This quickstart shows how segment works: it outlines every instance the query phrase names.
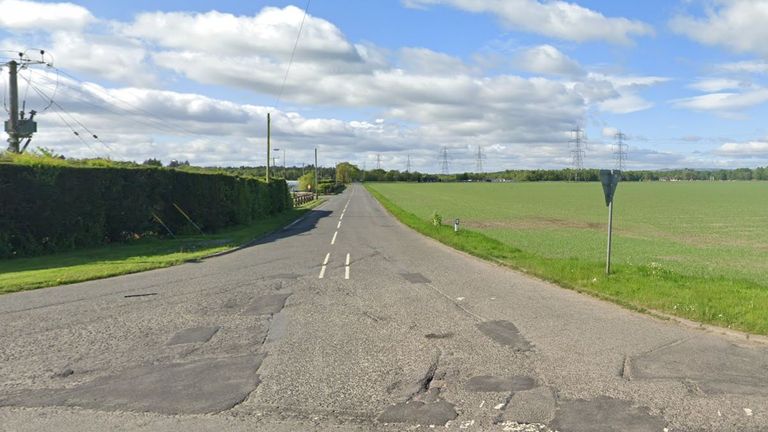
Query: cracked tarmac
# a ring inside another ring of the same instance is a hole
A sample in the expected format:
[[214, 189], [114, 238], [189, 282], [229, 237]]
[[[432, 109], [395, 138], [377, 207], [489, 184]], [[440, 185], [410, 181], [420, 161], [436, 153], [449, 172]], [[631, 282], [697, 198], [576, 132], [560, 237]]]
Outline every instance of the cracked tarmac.
[[[382, 431], [421, 430], [444, 426], [449, 430], [539, 431], [768, 431], [768, 348], [759, 344], [687, 328], [649, 317], [471, 258], [422, 237], [397, 224], [362, 188], [355, 186], [297, 224], [238, 252], [192, 264], [117, 278], [0, 297], [0, 426], [0, 430], [238, 430], [291, 431], [295, 430]], [[325, 254], [329, 257], [323, 280], [317, 276]], [[351, 267], [350, 279], [344, 279], [344, 267]], [[328, 244], [337, 229], [339, 238]]]

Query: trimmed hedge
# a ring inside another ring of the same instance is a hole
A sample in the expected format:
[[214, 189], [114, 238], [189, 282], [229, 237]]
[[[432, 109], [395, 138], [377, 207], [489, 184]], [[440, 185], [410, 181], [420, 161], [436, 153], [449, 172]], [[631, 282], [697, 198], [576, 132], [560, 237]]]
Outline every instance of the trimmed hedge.
[[47, 165], [28, 166], [11, 164], [0, 164], [0, 258], [37, 255], [71, 249], [98, 245], [150, 235], [165, 235], [166, 231], [154, 218], [154, 213], [175, 233], [191, 233], [197, 231], [172, 204], [177, 204], [204, 232], [213, 232], [224, 227], [249, 223], [259, 218], [291, 208], [292, 204], [286, 181], [275, 181], [268, 184], [255, 179], [219, 174], [201, 174], [154, 168], [87, 168]]

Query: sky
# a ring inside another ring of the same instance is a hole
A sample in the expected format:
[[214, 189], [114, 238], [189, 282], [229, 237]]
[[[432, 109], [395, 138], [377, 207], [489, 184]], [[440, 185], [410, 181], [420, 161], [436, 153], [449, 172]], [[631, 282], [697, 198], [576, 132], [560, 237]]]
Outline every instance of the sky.
[[[86, 0], [73, 2], [0, 0], [0, 63], [5, 63], [22, 51], [33, 62], [20, 72], [20, 92], [27, 112], [34, 108], [39, 131], [31, 143], [74, 158], [109, 157], [115, 160], [186, 160], [204, 166], [252, 166], [266, 163], [266, 113], [272, 116], [273, 157], [278, 165], [311, 164], [317, 147], [321, 166], [348, 161], [361, 167], [406, 170], [441, 172], [443, 148], [448, 155], [450, 172], [476, 171], [479, 151], [483, 170], [573, 167], [574, 129], [583, 129], [585, 168], [615, 168], [616, 133], [624, 133], [628, 150], [625, 169], [730, 168], [768, 166], [768, 59], [768, 0], [649, 0], [641, 2], [598, 0], [388, 0], [240, 1]], [[0, 93], [7, 108], [7, 66], [0, 77]]]

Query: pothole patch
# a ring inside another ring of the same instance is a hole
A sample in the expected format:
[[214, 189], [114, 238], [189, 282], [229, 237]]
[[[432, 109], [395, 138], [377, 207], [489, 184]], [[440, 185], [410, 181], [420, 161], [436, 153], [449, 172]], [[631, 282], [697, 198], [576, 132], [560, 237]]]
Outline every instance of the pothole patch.
[[407, 281], [413, 284], [424, 284], [432, 282], [427, 278], [423, 275], [419, 273], [402, 273], [401, 276]]
[[167, 343], [168, 346], [174, 345], [194, 343], [204, 343], [208, 341], [219, 331], [220, 327], [217, 326], [213, 327], [200, 327], [184, 329], [176, 333]]
[[377, 420], [382, 423], [408, 423], [413, 424], [443, 426], [449, 421], [456, 419], [458, 415], [453, 405], [443, 400], [439, 400], [432, 403], [426, 403], [419, 401], [411, 401], [394, 405], [388, 408], [380, 414]]
[[271, 294], [269, 295], [265, 295], [257, 298], [245, 309], [244, 314], [249, 315], [273, 315], [279, 312], [284, 308], [286, 300], [292, 294]]
[[115, 375], [100, 378], [72, 389], [51, 391], [50, 389], [29, 391], [2, 401], [0, 405], [9, 406], [68, 406], [99, 410], [118, 411], [152, 412], [171, 415], [184, 414], [211, 414], [230, 409], [244, 400], [260, 383], [257, 372], [263, 360], [264, 355], [246, 355], [234, 357], [199, 359], [191, 362], [148, 365], [125, 370]]
[[469, 379], [465, 386], [466, 390], [474, 392], [515, 392], [529, 390], [536, 387], [536, 379], [526, 376], [499, 377], [495, 376], [477, 376]]
[[663, 419], [651, 416], [646, 408], [632, 406], [631, 402], [605, 397], [601, 397], [593, 400], [583, 400], [561, 401], [556, 412], [550, 427], [556, 430], [575, 432], [635, 432], [662, 431], [668, 425]]
[[534, 346], [526, 339], [522, 336], [516, 326], [508, 321], [498, 320], [496, 321], [487, 321], [477, 324], [477, 328], [485, 335], [501, 345], [506, 346], [516, 351], [530, 351]]

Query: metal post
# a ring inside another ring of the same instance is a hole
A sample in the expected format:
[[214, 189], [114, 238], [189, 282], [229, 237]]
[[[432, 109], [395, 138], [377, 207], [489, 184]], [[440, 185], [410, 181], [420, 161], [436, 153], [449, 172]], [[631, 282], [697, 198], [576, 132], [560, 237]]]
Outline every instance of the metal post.
[[608, 220], [608, 238], [607, 247], [606, 268], [606, 275], [610, 275], [611, 259], [612, 233], [612, 224], [613, 202], [613, 198], [608, 205], [608, 213], [609, 211]]
[[18, 83], [17, 78], [18, 64], [15, 60], [8, 63], [10, 71], [9, 89], [10, 97], [10, 117], [8, 134], [9, 136], [8, 141], [9, 145], [8, 150], [14, 153], [20, 153], [20, 140], [18, 134], [19, 108], [18, 95]]
[[315, 197], [316, 201], [319, 197], [318, 184], [319, 184], [318, 179], [318, 169], [317, 152], [317, 148], [315, 148]]
[[270, 165], [269, 161], [271, 156], [271, 115], [269, 112], [267, 115], [267, 151], [266, 174], [266, 182], [269, 183], [270, 179], [270, 172], [269, 174]]

